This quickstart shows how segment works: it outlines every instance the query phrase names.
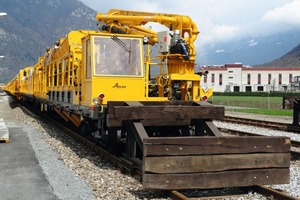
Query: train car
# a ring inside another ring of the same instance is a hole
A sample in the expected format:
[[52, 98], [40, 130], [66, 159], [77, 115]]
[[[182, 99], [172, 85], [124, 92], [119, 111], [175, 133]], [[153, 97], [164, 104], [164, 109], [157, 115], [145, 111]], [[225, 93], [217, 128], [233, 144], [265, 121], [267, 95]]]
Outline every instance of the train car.
[[[221, 119], [224, 115], [224, 107], [215, 106], [205, 101], [212, 96], [212, 89], [200, 84], [201, 78], [206, 75], [206, 71], [195, 72], [196, 60], [196, 48], [194, 44], [199, 32], [196, 25], [190, 17], [176, 14], [171, 14], [115, 10], [111, 10], [104, 15], [100, 13], [95, 17], [99, 22], [99, 30], [85, 30], [71, 31], [67, 36], [56, 41], [52, 48], [48, 48], [45, 53], [34, 66], [24, 68], [7, 86], [7, 90], [21, 100], [38, 107], [41, 111], [60, 116], [62, 120], [73, 125], [84, 135], [88, 135], [106, 145], [108, 150], [130, 160], [143, 174], [143, 186], [145, 190], [158, 189], [194, 189], [247, 186], [265, 184], [274, 184], [287, 183], [289, 179], [289, 152], [290, 142], [288, 138], [256, 137], [224, 137], [213, 123], [212, 119]], [[168, 30], [157, 32], [144, 27], [149, 21], [163, 24]], [[281, 158], [278, 162], [270, 162], [276, 156]], [[265, 159], [258, 159], [261, 155]]]
[[33, 69], [31, 66], [28, 66], [21, 70], [20, 71], [19, 76], [20, 78], [19, 83], [20, 81], [19, 94], [20, 96], [26, 98], [24, 97], [29, 96], [31, 98], [33, 95], [33, 88], [34, 86], [32, 77]]
[[6, 93], [17, 97], [18, 96], [19, 88], [19, 84], [20, 80], [19, 82], [20, 78], [19, 80], [19, 74], [17, 74], [11, 81], [6, 84], [4, 90]]

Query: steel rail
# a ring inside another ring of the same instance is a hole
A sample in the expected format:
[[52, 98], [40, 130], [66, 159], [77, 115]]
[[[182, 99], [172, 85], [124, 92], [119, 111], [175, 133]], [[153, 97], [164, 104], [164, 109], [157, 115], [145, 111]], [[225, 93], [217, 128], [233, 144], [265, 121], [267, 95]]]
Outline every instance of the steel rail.
[[188, 200], [191, 198], [189, 198], [183, 194], [178, 191], [174, 190], [170, 191], [169, 190], [169, 195], [172, 200]]
[[214, 196], [216, 195], [210, 196], [211, 195], [206, 196], [196, 197], [188, 197], [180, 192], [175, 190], [171, 191], [169, 191], [169, 195], [172, 200], [205, 200], [224, 199], [229, 198], [234, 196], [239, 197], [237, 196], [245, 195], [249, 193], [249, 191], [254, 192], [255, 192], [262, 195], [268, 199], [285, 200], [299, 200], [299, 198], [295, 197], [289, 195], [283, 191], [276, 190], [266, 186], [252, 186], [254, 187], [250, 187], [240, 188], [242, 189], [238, 192], [232, 194], [230, 190], [227, 194], [224, 193], [219, 196], [220, 195]]
[[225, 116], [224, 118], [219, 120], [220, 121], [235, 123], [241, 123], [245, 125], [257, 126], [262, 127], [279, 130], [288, 130], [288, 123], [276, 122], [261, 120], [245, 118], [229, 116]]
[[240, 124], [241, 123], [245, 125], [249, 125], [254, 126], [267, 128], [277, 130], [288, 131], [298, 133], [300, 133], [300, 125], [295, 125], [291, 123], [287, 123], [270, 121], [254, 119], [245, 118], [241, 117], [225, 116], [224, 118], [219, 120], [220, 121], [228, 122], [232, 123], [236, 123]]
[[280, 191], [264, 186], [256, 186], [252, 188], [255, 190], [253, 191], [257, 191], [256, 192], [261, 194], [265, 196], [271, 197], [271, 199], [282, 200], [299, 200], [299, 198], [293, 197], [289, 195], [284, 192]]

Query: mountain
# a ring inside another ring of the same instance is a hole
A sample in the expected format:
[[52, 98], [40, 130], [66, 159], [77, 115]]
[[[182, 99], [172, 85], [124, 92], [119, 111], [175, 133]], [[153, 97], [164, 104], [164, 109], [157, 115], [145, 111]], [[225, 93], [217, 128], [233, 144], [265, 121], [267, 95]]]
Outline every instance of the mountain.
[[256, 67], [300, 67], [300, 44], [297, 45], [297, 46], [286, 54], [279, 58], [273, 61], [261, 65], [253, 66]]
[[60, 38], [65, 36], [70, 30], [89, 29], [97, 29], [97, 23], [95, 19], [96, 12], [79, 1], [77, 0], [4, 0], [0, 0], [0, 12], [7, 12], [7, 16], [0, 17], [0, 56], [4, 55], [4, 59], [0, 59], [0, 83], [9, 81], [23, 67], [32, 65], [37, 62], [37, 58], [45, 53], [46, 48], [53, 45], [54, 42]]
[[217, 43], [211, 44], [205, 48], [205, 52], [199, 55], [200, 65], [220, 65], [228, 63], [242, 63], [245, 65], [256, 65], [269, 62], [274, 60], [280, 57], [288, 52], [300, 43], [300, 29], [297, 29], [266, 36], [245, 38], [234, 41], [223, 43]]

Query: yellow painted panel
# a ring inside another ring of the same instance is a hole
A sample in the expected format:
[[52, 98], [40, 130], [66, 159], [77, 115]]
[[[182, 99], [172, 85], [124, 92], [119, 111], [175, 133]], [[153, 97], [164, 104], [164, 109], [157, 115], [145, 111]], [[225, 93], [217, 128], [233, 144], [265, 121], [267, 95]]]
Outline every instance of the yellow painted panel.
[[139, 101], [146, 100], [145, 87], [145, 82], [144, 78], [139, 78], [133, 77], [135, 78], [125, 77], [104, 77], [100, 78], [93, 78], [92, 88], [92, 93], [91, 102], [94, 97], [98, 97], [99, 93], [103, 93], [105, 96], [103, 103], [106, 104], [108, 100], [109, 101]]
[[170, 79], [173, 80], [179, 80], [194, 81], [200, 81], [200, 77], [199, 75], [191, 74], [182, 74], [184, 75], [178, 74], [170, 74]]

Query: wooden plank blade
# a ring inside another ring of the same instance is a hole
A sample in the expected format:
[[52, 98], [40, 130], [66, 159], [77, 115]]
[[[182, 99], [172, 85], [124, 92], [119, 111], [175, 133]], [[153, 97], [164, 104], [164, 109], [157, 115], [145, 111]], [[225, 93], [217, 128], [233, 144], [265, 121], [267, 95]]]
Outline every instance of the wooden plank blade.
[[161, 119], [169, 118], [180, 119], [187, 119], [185, 118], [193, 119], [191, 118], [198, 119], [219, 119], [224, 117], [224, 107], [218, 107], [210, 106], [212, 107], [179, 106], [137, 106], [131, 107], [133, 106], [114, 106], [114, 117], [124, 119], [155, 119], [159, 117]]
[[284, 184], [289, 182], [289, 177], [290, 173], [288, 168], [278, 169], [273, 169], [271, 168], [267, 170], [265, 169], [246, 170], [226, 171], [222, 172], [202, 173], [176, 174], [143, 174], [143, 186], [144, 190], [154, 190], [152, 189], [164, 190], [195, 189], [208, 189], [213, 188], [236, 187], [240, 187], [257, 185], [276, 184]]
[[179, 155], [194, 155], [217, 154], [232, 154], [263, 152], [268, 152], [279, 153], [290, 152], [290, 147], [291, 145], [290, 138], [286, 137], [270, 137], [266, 136], [236, 137], [227, 136], [221, 137], [200, 136], [198, 137], [154, 137], [144, 139], [144, 156], [156, 156]]
[[174, 156], [152, 157], [145, 157], [144, 164], [144, 173], [163, 173], [165, 174], [182, 173], [208, 172], [243, 169], [250, 169], [273, 168], [288, 168], [290, 164], [290, 153], [264, 153], [260, 154], [237, 154], [215, 155], [191, 156]]

